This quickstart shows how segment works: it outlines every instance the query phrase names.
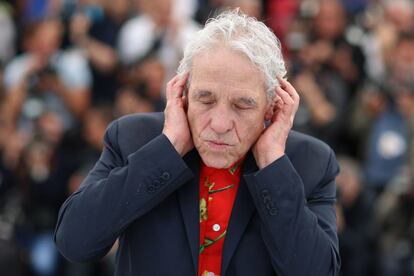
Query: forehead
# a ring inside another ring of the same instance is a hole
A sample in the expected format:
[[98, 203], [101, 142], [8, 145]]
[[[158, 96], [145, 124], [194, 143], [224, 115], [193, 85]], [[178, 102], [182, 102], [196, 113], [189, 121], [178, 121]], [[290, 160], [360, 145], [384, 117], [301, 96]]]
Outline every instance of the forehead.
[[226, 48], [213, 48], [213, 49], [195, 56], [192, 63], [191, 75], [190, 90], [199, 89], [213, 89], [209, 92], [215, 92], [226, 93], [239, 91], [240, 92], [247, 92], [257, 96], [265, 96], [265, 84], [263, 74], [253, 65], [249, 59], [240, 53]]

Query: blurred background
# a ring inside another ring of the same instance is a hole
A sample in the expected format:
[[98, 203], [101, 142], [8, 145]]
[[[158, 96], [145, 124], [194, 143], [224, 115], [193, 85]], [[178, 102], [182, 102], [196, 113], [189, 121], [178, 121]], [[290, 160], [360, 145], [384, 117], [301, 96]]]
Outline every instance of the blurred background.
[[226, 7], [240, 7], [244, 12], [263, 20], [281, 40], [289, 72], [288, 77], [302, 97], [294, 128], [322, 139], [335, 150], [342, 169], [337, 179], [337, 212], [343, 275], [414, 275], [414, 153], [413, 149], [414, 109], [414, 0], [20, 0], [0, 1], [0, 274], [6, 276], [25, 275], [104, 276], [113, 274], [116, 246], [103, 260], [83, 265], [69, 263], [56, 251], [53, 241], [53, 233], [59, 207], [68, 195], [75, 191], [100, 154], [103, 135], [109, 122], [123, 115], [142, 112], [164, 111], [164, 85], [174, 74], [186, 43], [207, 19]]

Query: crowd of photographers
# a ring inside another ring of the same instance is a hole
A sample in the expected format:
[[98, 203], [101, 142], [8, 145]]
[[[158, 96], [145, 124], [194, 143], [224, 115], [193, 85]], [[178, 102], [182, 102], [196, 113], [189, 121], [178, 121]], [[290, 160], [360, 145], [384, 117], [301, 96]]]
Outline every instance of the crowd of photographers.
[[414, 122], [414, 0], [116, 0], [26, 0], [8, 1], [0, 0], [0, 275], [78, 276], [112, 275], [116, 247], [104, 258], [88, 264], [75, 264], [65, 261], [54, 247], [53, 234], [59, 208], [67, 196], [77, 189], [103, 149], [102, 137], [109, 122], [121, 116], [133, 113], [163, 111], [165, 105], [164, 88], [167, 81], [174, 75], [185, 44], [207, 19], [226, 8], [240, 7], [242, 11], [263, 20], [281, 40], [288, 68], [288, 77], [300, 94], [301, 102], [293, 128], [322, 139], [335, 150], [342, 170], [337, 179], [337, 201], [336, 205], [342, 262], [342, 276], [376, 275], [393, 276], [414, 275], [414, 158], [413, 144]]

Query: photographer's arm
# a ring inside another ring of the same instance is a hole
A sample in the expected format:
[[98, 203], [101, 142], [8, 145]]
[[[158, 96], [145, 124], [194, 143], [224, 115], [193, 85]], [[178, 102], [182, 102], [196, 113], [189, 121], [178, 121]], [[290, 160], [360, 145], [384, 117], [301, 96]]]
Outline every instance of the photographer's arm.
[[6, 91], [5, 99], [3, 106], [3, 119], [5, 123], [7, 128], [11, 130], [15, 129], [18, 117], [21, 111], [23, 103], [27, 96], [27, 92], [26, 92], [28, 88], [26, 78], [23, 78], [15, 84]]
[[116, 50], [109, 45], [94, 38], [89, 35], [91, 26], [91, 22], [87, 15], [80, 13], [73, 16], [70, 22], [69, 29], [70, 27], [70, 37], [73, 43], [82, 48], [86, 54], [91, 64], [93, 64], [95, 68], [102, 73], [109, 73], [113, 71], [118, 63], [118, 59], [117, 55]]
[[4, 77], [4, 84], [6, 89], [6, 93], [3, 108], [3, 117], [7, 127], [12, 130], [15, 128], [24, 102], [28, 96], [30, 87], [30, 78], [35, 75], [47, 65], [45, 59], [38, 55], [34, 54], [31, 54], [26, 56], [24, 62], [24, 68], [22, 65], [22, 59], [12, 62], [5, 68]]
[[93, 38], [88, 36], [84, 36], [78, 43], [86, 52], [90, 62], [94, 65], [96, 69], [103, 73], [107, 73], [113, 71], [118, 63], [118, 58], [115, 50], [111, 47]]
[[91, 98], [91, 94], [89, 88], [70, 88], [65, 85], [60, 79], [56, 79], [52, 89], [56, 94], [60, 96], [64, 103], [69, 109], [76, 117], [81, 118], [84, 113], [89, 107]]
[[6, 90], [5, 98], [3, 107], [4, 111], [3, 114], [6, 125], [11, 129], [15, 129], [17, 121], [21, 112], [22, 106], [28, 95], [30, 77], [35, 74], [45, 66], [44, 60], [38, 56], [32, 54], [28, 59], [26, 66], [27, 67], [21, 68], [18, 66], [17, 62], [13, 63], [13, 62], [6, 67], [4, 75], [4, 82]]

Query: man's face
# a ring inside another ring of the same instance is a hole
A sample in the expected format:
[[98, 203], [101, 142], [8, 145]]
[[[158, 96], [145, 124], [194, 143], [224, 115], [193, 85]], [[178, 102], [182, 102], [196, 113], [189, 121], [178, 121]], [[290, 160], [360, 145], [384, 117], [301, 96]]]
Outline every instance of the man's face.
[[48, 58], [56, 52], [59, 47], [61, 41], [62, 27], [59, 21], [52, 20], [41, 23], [36, 32], [32, 41], [32, 50], [39, 54], [43, 57]]
[[188, 120], [194, 144], [206, 166], [218, 168], [227, 168], [244, 156], [262, 132], [265, 115], [269, 116], [270, 107], [266, 97], [264, 79], [261, 73], [255, 69], [247, 57], [226, 48], [216, 48], [208, 52], [197, 55], [193, 60], [188, 98]]

